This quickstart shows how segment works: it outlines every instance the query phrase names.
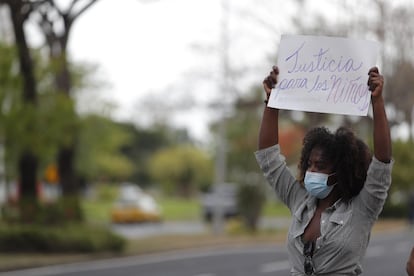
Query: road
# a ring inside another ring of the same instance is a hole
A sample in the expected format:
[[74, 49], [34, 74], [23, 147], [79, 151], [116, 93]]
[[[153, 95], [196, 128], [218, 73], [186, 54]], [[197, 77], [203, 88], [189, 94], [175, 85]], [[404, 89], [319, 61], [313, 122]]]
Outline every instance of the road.
[[[138, 256], [63, 265], [59, 265], [42, 268], [29, 269], [4, 273], [0, 273], [1, 276], [45, 276], [49, 275], [64, 276], [135, 276], [139, 275], [146, 276], [246, 276], [289, 275], [289, 266], [285, 245], [257, 245], [255, 246], [241, 246], [236, 248], [206, 249], [179, 251], [142, 256]], [[364, 263], [364, 276], [384, 275], [391, 276], [406, 276], [405, 265], [409, 252], [414, 243], [414, 232], [403, 231], [390, 234], [378, 234], [372, 237]]]
[[[164, 235], [183, 234], [194, 234], [207, 233], [211, 231], [210, 227], [205, 223], [201, 221], [190, 221], [184, 221], [172, 222], [172, 221], [160, 223], [136, 224], [115, 224], [110, 227], [115, 232], [127, 238], [143, 238], [147, 237]], [[290, 224], [291, 218], [262, 218], [259, 223], [259, 227], [263, 229], [283, 230], [288, 228]]]

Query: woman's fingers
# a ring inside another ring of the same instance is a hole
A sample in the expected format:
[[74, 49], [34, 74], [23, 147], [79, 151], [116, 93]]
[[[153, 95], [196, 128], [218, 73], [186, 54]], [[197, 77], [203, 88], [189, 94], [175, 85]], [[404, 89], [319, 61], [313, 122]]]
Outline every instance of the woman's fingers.
[[263, 84], [265, 89], [267, 93], [270, 93], [271, 89], [275, 88], [275, 87], [277, 83], [277, 79], [279, 72], [279, 70], [277, 66], [274, 66], [273, 65], [272, 70], [267, 77], [263, 80]]
[[384, 80], [382, 75], [378, 73], [380, 72], [379, 71], [377, 67], [374, 67], [370, 69], [368, 75], [369, 73], [369, 78], [367, 84], [369, 87], [369, 89], [372, 93], [379, 85], [382, 90]]

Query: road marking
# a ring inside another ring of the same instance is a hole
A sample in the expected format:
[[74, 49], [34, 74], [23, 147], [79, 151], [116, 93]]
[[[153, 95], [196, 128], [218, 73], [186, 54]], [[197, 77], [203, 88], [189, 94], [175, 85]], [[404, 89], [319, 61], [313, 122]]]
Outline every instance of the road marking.
[[199, 274], [193, 276], [216, 276], [216, 274], [210, 273], [202, 273], [204, 274]]
[[287, 261], [281, 261], [268, 263], [261, 265], [261, 266], [259, 270], [262, 273], [268, 273], [275, 272], [283, 270], [289, 270], [290, 268], [290, 262], [286, 260]]

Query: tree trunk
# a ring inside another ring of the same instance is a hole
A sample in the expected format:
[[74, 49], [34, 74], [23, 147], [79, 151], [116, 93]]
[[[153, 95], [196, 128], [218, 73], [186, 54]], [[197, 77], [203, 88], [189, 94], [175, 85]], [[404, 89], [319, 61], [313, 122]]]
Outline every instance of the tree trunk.
[[39, 208], [37, 197], [36, 185], [37, 181], [37, 176], [36, 174], [38, 163], [37, 157], [29, 151], [25, 151], [21, 156], [19, 162], [19, 166], [18, 166], [20, 178], [20, 195], [18, 203], [18, 207], [19, 211], [17, 220], [22, 223], [32, 223], [36, 222], [38, 216]]
[[58, 170], [63, 197], [61, 200], [64, 209], [63, 212], [64, 212], [63, 216], [65, 221], [81, 221], [83, 217], [82, 212], [80, 207], [79, 196], [78, 182], [74, 172], [74, 148], [71, 144], [69, 147], [61, 147], [59, 151], [57, 159], [58, 163]]
[[59, 165], [58, 167], [58, 171], [60, 179], [60, 183], [62, 186], [62, 191], [64, 195], [76, 196], [78, 192], [75, 183], [76, 183], [75, 178], [73, 171], [74, 171], [73, 166], [73, 152], [72, 147], [61, 147], [58, 153], [57, 161]]
[[[18, 51], [20, 68], [23, 81], [23, 100], [25, 104], [29, 104], [36, 105], [37, 97], [36, 84], [34, 74], [33, 63], [27, 43], [23, 25], [27, 15], [24, 11], [24, 3], [21, 1], [7, 1], [6, 3], [10, 9], [11, 18], [15, 37], [15, 41]], [[23, 222], [32, 221], [37, 210], [37, 198], [36, 192], [37, 174], [38, 160], [37, 158], [31, 149], [25, 148], [21, 154], [18, 165], [20, 181], [19, 219]], [[35, 132], [36, 130], [35, 126], [31, 131]]]
[[[77, 131], [70, 130], [65, 134], [73, 136], [69, 145], [61, 145], [58, 151], [57, 158], [57, 164], [63, 198], [62, 203], [64, 207], [64, 216], [67, 221], [80, 221], [82, 218], [82, 214], [79, 201], [79, 187], [74, 166], [75, 158], [75, 141], [78, 134]], [[72, 82], [67, 57], [67, 43], [70, 31], [71, 24], [64, 24], [65, 28], [63, 34], [59, 35], [53, 32], [45, 34], [48, 38], [48, 43], [50, 54], [50, 59], [57, 65], [55, 75], [55, 85], [58, 93], [63, 93], [69, 102], [71, 98]], [[75, 113], [74, 106], [71, 112]]]
[[[77, 134], [76, 132], [74, 133], [68, 133], [68, 135], [71, 135], [73, 139], [69, 145], [62, 145], [59, 150], [57, 158], [58, 168], [62, 190], [64, 196], [73, 197], [78, 197], [78, 188], [77, 179], [74, 167], [75, 147], [75, 141]], [[66, 47], [59, 45], [61, 49], [59, 56], [53, 57], [57, 61], [59, 65], [56, 72], [55, 79], [56, 87], [59, 93], [63, 93], [70, 101], [71, 87], [71, 78], [66, 57]], [[55, 44], [60, 44], [59, 37], [55, 37]], [[73, 109], [72, 112], [76, 112]]]

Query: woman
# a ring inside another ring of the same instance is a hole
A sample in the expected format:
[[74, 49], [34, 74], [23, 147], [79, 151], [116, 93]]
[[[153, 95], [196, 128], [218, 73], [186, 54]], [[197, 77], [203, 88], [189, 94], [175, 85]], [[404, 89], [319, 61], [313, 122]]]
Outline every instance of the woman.
[[406, 269], [408, 276], [414, 276], [414, 246], [412, 249], [406, 265]]
[[[373, 115], [374, 156], [371, 156], [367, 146], [348, 129], [341, 127], [333, 134], [327, 128], [320, 127], [310, 130], [304, 138], [302, 153], [299, 164], [299, 175], [296, 179], [287, 167], [278, 144], [278, 118], [279, 110], [265, 106], [261, 124], [256, 158], [268, 182], [274, 189], [280, 199], [285, 203], [292, 213], [292, 221], [288, 235], [288, 250], [292, 275], [358, 275], [362, 273], [361, 262], [367, 248], [372, 227], [383, 207], [391, 181], [392, 160], [391, 155], [391, 138], [382, 93], [384, 80], [375, 66], [369, 72], [368, 84], [371, 92]], [[279, 70], [275, 65], [270, 74], [263, 82], [267, 102], [272, 88], [276, 86]]]

